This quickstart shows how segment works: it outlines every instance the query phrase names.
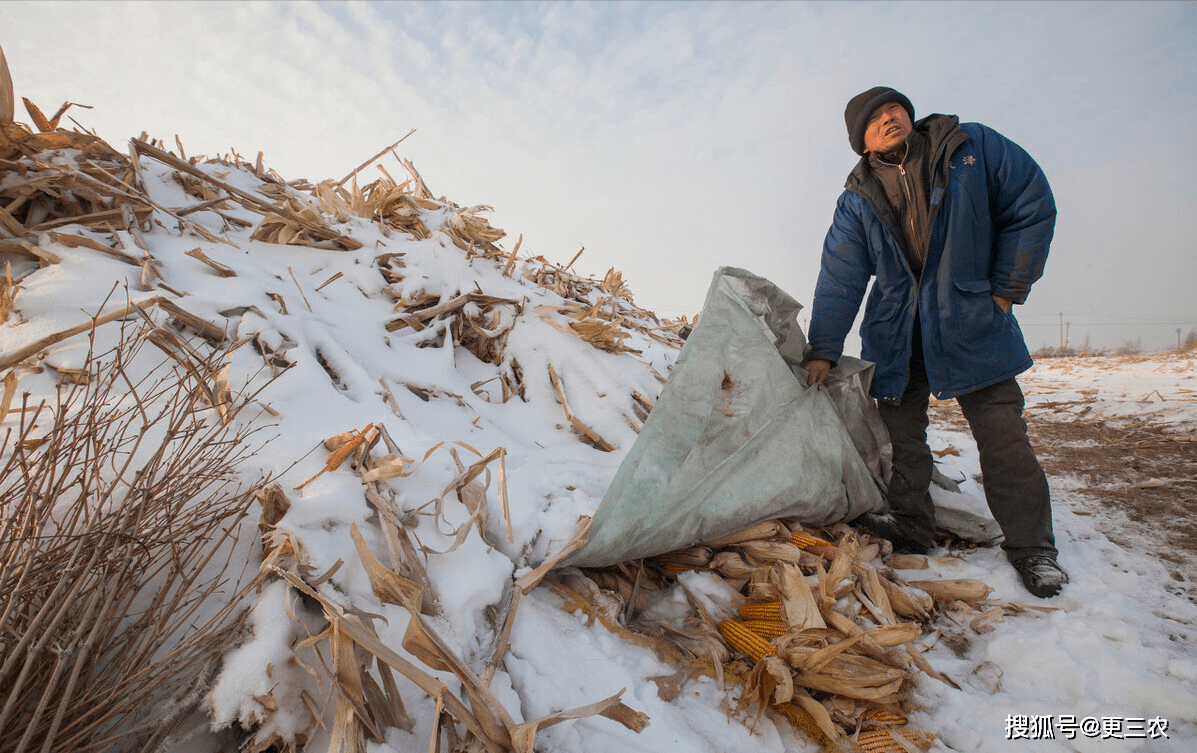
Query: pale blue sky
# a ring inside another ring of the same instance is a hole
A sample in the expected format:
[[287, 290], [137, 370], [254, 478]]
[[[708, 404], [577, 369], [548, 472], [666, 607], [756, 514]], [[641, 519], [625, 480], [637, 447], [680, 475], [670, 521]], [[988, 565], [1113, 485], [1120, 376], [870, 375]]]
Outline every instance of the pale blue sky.
[[714, 268], [728, 263], [770, 278], [808, 305], [816, 277], [821, 244], [844, 179], [854, 163], [843, 126], [843, 106], [852, 95], [875, 84], [893, 85], [912, 98], [919, 116], [939, 111], [986, 123], [1023, 145], [1043, 165], [1056, 193], [1060, 217], [1045, 277], [1018, 313], [1031, 348], [1058, 343], [1060, 313], [1069, 322], [1072, 344], [1119, 345], [1140, 336], [1147, 349], [1175, 345], [1175, 328], [1197, 328], [1197, 183], [1190, 174], [1197, 161], [1197, 5], [1189, 2], [823, 3], [780, 2], [554, 3], [13, 2], [0, 2], [0, 40], [12, 69], [16, 93], [51, 111], [67, 100], [96, 107], [70, 113], [116, 144], [144, 131], [172, 143], [177, 133], [190, 153], [259, 152], [284, 178], [338, 178], [413, 127], [418, 130], [402, 147], [435, 192], [461, 204], [489, 203], [509, 249], [522, 232], [523, 250], [565, 263], [584, 244], [579, 270], [600, 276], [611, 266], [623, 272], [640, 304], [668, 316], [697, 313]]

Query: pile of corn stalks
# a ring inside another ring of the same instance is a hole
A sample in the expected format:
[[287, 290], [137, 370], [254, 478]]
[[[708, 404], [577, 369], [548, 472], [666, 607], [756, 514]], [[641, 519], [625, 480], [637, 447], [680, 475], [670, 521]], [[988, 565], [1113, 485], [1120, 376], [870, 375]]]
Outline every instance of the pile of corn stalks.
[[[905, 751], [929, 748], [933, 737], [908, 725], [907, 716], [914, 708], [909, 693], [920, 674], [956, 687], [953, 681], [933, 668], [921, 654], [941, 638], [949, 642], [968, 639], [956, 631], [987, 632], [1006, 614], [1025, 614], [1033, 607], [985, 601], [991, 590], [981, 581], [961, 579], [902, 579], [895, 570], [927, 569], [927, 557], [890, 554], [889, 542], [860, 534], [843, 524], [819, 531], [808, 531], [795, 521], [775, 520], [703, 545], [605, 569], [563, 571], [551, 585], [562, 595], [567, 611], [582, 609], [617, 632], [650, 646], [679, 670], [675, 678], [658, 678], [661, 695], [668, 699], [687, 677], [702, 673], [743, 685], [738, 712], [757, 706], [757, 717], [766, 712], [784, 717], [830, 750]], [[664, 591], [677, 584], [676, 574], [690, 570], [717, 573], [744, 598], [734, 613], [712, 615], [692, 597], [693, 612], [684, 629], [640, 617]]]
[[[0, 682], [5, 698], [0, 719], [20, 750], [91, 750], [94, 739], [129, 750], [169, 745], [171, 732], [204, 695], [220, 656], [241, 629], [244, 616], [230, 607], [192, 636], [178, 626], [202, 606], [213, 587], [197, 580], [199, 565], [228, 540], [228, 515], [240, 516], [255, 497], [262, 504], [263, 564], [253, 587], [280, 579], [322, 607], [327, 628], [308, 643], [333, 672], [336, 700], [334, 749], [362, 750], [366, 736], [377, 740], [388, 727], [412, 727], [391, 675], [398, 670], [437, 701], [436, 746], [443, 737], [449, 750], [530, 751], [537, 730], [567, 719], [599, 713], [636, 730], [647, 720], [619, 702], [618, 695], [585, 707], [518, 724], [486, 686], [503, 656], [499, 649], [486, 676], [473, 675], [420, 616], [439, 614], [439, 602], [423, 568], [424, 555], [407, 536], [408, 522], [382, 481], [409, 473], [412, 465], [393, 444], [381, 424], [329, 439], [327, 472], [350, 460], [361, 473], [386, 529], [390, 568], [373, 559], [359, 539], [360, 553], [381, 600], [412, 610], [412, 627], [405, 648], [433, 669], [450, 669], [461, 676], [467, 697], [459, 699], [430, 674], [380, 642], [368, 619], [328, 600], [314, 588], [333, 574], [311, 573], [300, 541], [274, 527], [290, 505], [277, 484], [235, 496], [236, 509], [211, 503], [193, 525], [181, 516], [180, 542], [192, 533], [213, 544], [178, 553], [162, 594], [166, 599], [135, 622], [147, 637], [128, 650], [167, 647], [174, 671], [167, 673], [146, 654], [120, 655], [129, 640], [113, 630], [145, 587], [134, 577], [71, 583], [61, 578], [60, 559], [102, 562], [120, 553], [148, 552], [137, 564], [162, 581], [158, 550], [172, 542], [125, 534], [131, 515], [152, 518], [162, 514], [128, 505], [110, 521], [74, 505], [83, 534], [62, 534], [78, 545], [29, 546], [42, 539], [19, 537], [8, 561], [26, 565], [41, 558], [51, 564], [36, 571], [45, 582], [22, 580], [22, 572], [5, 568], [0, 579], [16, 601], [5, 604], [3, 665]], [[313, 188], [315, 203], [296, 197], [300, 190], [236, 158], [231, 166], [251, 170], [265, 181], [260, 196], [241, 191], [195, 166], [199, 160], [176, 156], [145, 140], [133, 141], [132, 160], [94, 146], [103, 143], [88, 134], [20, 132], [0, 166], [27, 176], [51, 166], [55, 183], [38, 204], [37, 221], [52, 211], [58, 227], [78, 220], [91, 234], [68, 234], [26, 225], [27, 212], [0, 228], [12, 250], [43, 265], [61, 261], [38, 244], [46, 240], [98, 251], [155, 272], [142, 275], [142, 288], [164, 292], [51, 334], [0, 357], [0, 369], [7, 369], [4, 411], [12, 403], [21, 370], [50, 368], [60, 372], [60, 383], [98, 392], [106, 402], [114, 379], [40, 360], [43, 350], [57, 343], [139, 315], [151, 324], [145, 331], [119, 339], [126, 346], [153, 343], [182, 367], [192, 404], [212, 408], [223, 427], [235, 412], [221, 359], [205, 358], [186, 335], [195, 334], [214, 347], [235, 348], [227, 329], [186, 312], [174, 299], [182, 293], [158, 277], [154, 258], [139, 235], [163, 216], [176, 219], [179, 231], [229, 243], [186, 217], [194, 211], [214, 211], [240, 228], [238, 216], [221, 209], [228, 202], [263, 213], [255, 238], [283, 223], [288, 243], [350, 249], [357, 242], [330, 229], [341, 213], [328, 183]], [[503, 362], [503, 338], [523, 305], [516, 300], [469, 293], [443, 302], [433, 295], [396, 303], [396, 317], [383, 325], [392, 332], [407, 328], [446, 335], [484, 361]], [[114, 163], [108, 167], [152, 215], [123, 208], [124, 194], [109, 198], [108, 212], [94, 226], [86, 223], [95, 206], [70, 202], [70, 176], [90, 166], [91, 152], [102, 153]], [[420, 237], [429, 231], [409, 208], [427, 209], [432, 201], [391, 186], [372, 186], [364, 195], [388, 200], [353, 204], [358, 188], [350, 194], [350, 210], [375, 212], [380, 222]], [[175, 168], [174, 179], [199, 203], [174, 209], [157, 205], [143, 194], [136, 166], [143, 155]], [[500, 488], [505, 489], [501, 449], [465, 468], [452, 492], [469, 504], [479, 531], [485, 529], [485, 490], [496, 464]], [[471, 209], [457, 211], [457, 234], [482, 250], [496, 233]], [[4, 525], [26, 525], [15, 511], [37, 493], [22, 487], [3, 497]], [[54, 598], [42, 611], [24, 606], [26, 599], [65, 594], [86, 597], [82, 616]], [[378, 271], [391, 284], [402, 280], [402, 253], [379, 255]], [[275, 375], [290, 365], [284, 349], [253, 341]], [[108, 666], [114, 655], [128, 667], [131, 675], [111, 674], [112, 686], [92, 678], [95, 666]], [[252, 742], [248, 750], [295, 749], [305, 741], [303, 736]], [[519, 365], [511, 362], [502, 399], [523, 395]], [[195, 249], [189, 254], [225, 278], [238, 273]], [[31, 420], [18, 441], [18, 460], [37, 466], [24, 452], [42, 445], [27, 435]], [[155, 504], [186, 504], [193, 489], [181, 482], [177, 496], [154, 496]], [[48, 644], [84, 648], [73, 665], [54, 654]], [[174, 322], [180, 331], [154, 325], [151, 315], [156, 308]], [[171, 587], [177, 582], [191, 586], [194, 600], [182, 603]], [[38, 627], [57, 616], [57, 631], [38, 636]], [[315, 701], [310, 706], [312, 729], [324, 723]], [[184, 454], [168, 467], [187, 479]], [[403, 385], [426, 399], [451, 396]], [[543, 567], [520, 587], [528, 591], [548, 569]], [[389, 450], [379, 458], [369, 452], [381, 439]], [[28, 526], [53, 526], [45, 516], [28, 521]], [[27, 206], [30, 202], [15, 195], [7, 206]], [[334, 383], [340, 378], [331, 365], [324, 365]], [[5, 295], [16, 294], [10, 272]], [[508, 607], [508, 631], [518, 595]], [[459, 529], [458, 546], [472, 528]], [[321, 201], [331, 217], [314, 211]], [[556, 384], [565, 411], [564, 387]], [[229, 454], [238, 444], [220, 443]], [[287, 302], [275, 295], [282, 314]], [[106, 703], [90, 700], [103, 692]], [[93, 236], [107, 234], [108, 245]]]
[[[65, 536], [74, 546], [18, 536], [9, 562], [47, 561], [36, 582], [7, 567], [0, 578], [16, 600], [5, 607], [1, 721], [21, 749], [90, 750], [95, 739], [138, 750], [170, 744], [170, 732], [203, 695], [219, 655], [244, 622], [231, 605], [195, 635], [182, 633], [179, 622], [201, 607], [212, 588], [197, 580], [197, 569], [229, 537], [209, 530], [260, 501], [263, 563], [254, 586], [281, 579], [320, 607], [326, 628], [306, 645], [332, 673], [336, 707], [332, 749], [359, 750], [390, 727], [412, 728], [392, 675], [399, 671], [438, 702], [434, 747], [451, 750], [530, 751], [538, 730], [567, 719], [599, 713], [635, 730], [648, 722], [613, 696], [590, 705], [519, 724], [487, 688], [506, 647], [500, 640], [487, 673], [476, 675], [439, 639], [425, 617], [440, 614], [439, 601], [423, 569], [424, 554], [408, 537], [410, 522], [382, 481], [411, 473], [413, 466], [379, 425], [329, 439], [327, 472], [349, 461], [361, 474], [384, 528], [390, 563], [384, 566], [358, 540], [359, 552], [381, 601], [408, 608], [412, 622], [405, 648], [432, 669], [456, 672], [466, 691], [459, 699], [432, 675], [381, 643], [368, 618], [329, 600], [316, 588], [333, 573], [312, 573], [299, 540], [275, 527], [289, 505], [281, 486], [263, 486], [235, 496], [236, 509], [212, 503], [194, 523], [182, 516], [181, 541], [193, 532], [213, 544], [174, 554], [177, 568], [164, 577], [157, 554], [174, 541], [127, 534], [129, 515], [162, 515], [129, 505], [109, 520], [79, 505]], [[425, 240], [433, 235], [423, 216], [431, 211], [448, 214], [439, 231], [465, 253], [572, 297], [554, 325], [600, 348], [622, 353], [629, 326], [677, 347], [676, 328], [635, 307], [617, 272], [589, 281], [540, 259], [523, 262], [494, 244], [506, 234], [483, 219], [484, 206], [463, 208], [432, 196], [412, 164], [405, 162], [412, 179], [398, 185], [387, 175], [371, 184], [283, 182], [278, 176], [235, 155], [205, 162], [142, 135], [123, 156], [93, 135], [58, 128], [63, 111], [48, 120], [26, 101], [37, 131], [6, 121], [0, 154], [5, 190], [0, 196], [0, 251], [22, 263], [0, 281], [4, 313], [11, 311], [22, 272], [61, 261], [47, 246], [57, 243], [102, 253], [140, 268], [140, 288], [160, 293], [56, 332], [0, 357], [0, 369], [7, 369], [4, 411], [9, 409], [22, 370], [54, 369], [63, 383], [106, 400], [114, 381], [91, 368], [69, 369], [40, 358], [46, 347], [137, 316], [151, 323], [144, 331], [120, 339], [127, 348], [151, 342], [180, 366], [191, 405], [211, 408], [221, 427], [236, 413], [221, 360], [203, 356], [192, 335], [219, 349], [237, 347], [227, 327], [193, 315], [176, 302], [187, 292], [165, 280], [142, 234], [164, 222], [212, 244], [234, 242], [188, 217], [197, 212], [216, 213], [229, 230], [248, 227], [237, 206], [263, 216], [250, 236], [256, 241], [350, 250], [361, 244], [334, 227], [355, 217], [367, 217], [385, 229]], [[449, 298], [422, 293], [407, 299], [393, 291], [395, 317], [381, 324], [391, 333], [419, 332], [429, 346], [448, 338], [485, 362], [502, 365], [501, 399], [526, 398], [521, 367], [504, 353], [505, 339], [525, 302], [478, 292]], [[147, 639], [131, 643], [114, 629], [144, 588], [136, 578], [58, 580], [59, 560], [105, 562], [119, 555], [165, 583], [164, 600], [136, 622]], [[495, 475], [506, 512], [502, 449], [469, 464], [445, 495], [456, 494], [476, 516], [457, 532], [455, 547], [473, 530], [485, 531], [485, 492]], [[140, 174], [142, 158], [163, 163], [194, 205], [167, 208], [150, 199]], [[570, 411], [564, 379], [549, 368], [564, 414], [582, 440], [608, 451], [613, 448]], [[252, 343], [276, 376], [289, 366], [285, 344], [273, 347], [256, 337]], [[10, 500], [34, 499], [24, 486], [5, 497], [5, 526], [51, 526], [48, 518], [10, 516]], [[388, 285], [403, 281], [403, 253], [376, 256], [376, 267]], [[235, 188], [212, 166], [250, 171], [263, 182], [256, 192]], [[509, 632], [520, 595], [535, 586], [552, 565], [548, 563], [514, 586], [505, 624]], [[17, 441], [21, 462], [46, 463], [27, 455], [37, 447], [61, 448], [30, 437], [32, 420]], [[120, 652], [167, 645], [175, 672], [167, 673], [147, 655]], [[254, 740], [247, 750], [296, 749], [306, 737]], [[108, 686], [91, 676], [97, 666], [107, 666], [116, 655], [131, 675], [113, 674]], [[629, 396], [629, 424], [645, 420], [653, 404], [639, 394]], [[221, 277], [237, 276], [237, 269], [212, 260], [198, 247], [188, 253]], [[67, 606], [55, 597], [39, 612], [24, 600], [68, 593], [84, 600]], [[156, 504], [186, 504], [193, 489], [184, 482], [177, 495], [152, 497]], [[424, 399], [454, 397], [415, 385], [402, 385]], [[324, 724], [318, 701], [308, 698], [312, 729]], [[83, 649], [55, 660], [49, 642]], [[190, 585], [194, 601], [180, 602], [174, 583]], [[155, 308], [175, 323], [177, 330], [154, 325]], [[51, 619], [59, 630], [39, 636], [38, 627]], [[332, 364], [321, 361], [335, 384], [340, 378]], [[484, 385], [474, 385], [475, 394], [492, 399]], [[444, 445], [431, 450], [455, 453], [461, 448]], [[282, 315], [288, 302], [273, 294]], [[370, 452], [385, 441], [386, 453]], [[105, 704], [90, 699], [106, 692]]]
[[[610, 269], [601, 281], [569, 272], [581, 251], [564, 268], [539, 257], [519, 259], [522, 237], [508, 253], [495, 244], [506, 235], [481, 216], [489, 206], [461, 207], [444, 198], [435, 199], [410, 161], [400, 159], [410, 177], [398, 184], [380, 164], [381, 178], [359, 187], [357, 176], [370, 160], [338, 182], [285, 181], [262, 166], [261, 154], [253, 165], [234, 155], [201, 161], [177, 144], [177, 155], [144, 135], [131, 141], [128, 157], [93, 135], [59, 127], [68, 102], [50, 119], [28, 100], [24, 101], [37, 132], [8, 120], [0, 130], [0, 169], [5, 177], [0, 196], [0, 249], [7, 261], [28, 259], [43, 267], [60, 261], [50, 248], [55, 244], [94, 250], [140, 268], [139, 288], [186, 296], [180, 285], [161, 279], [160, 265], [142, 236], [154, 224], [173, 221], [179, 231], [212, 243], [236, 244], [189, 217], [198, 212], [216, 213], [227, 228], [246, 228], [251, 222], [228, 209], [235, 204], [261, 216], [250, 238], [267, 242], [346, 250], [360, 248], [362, 243], [334, 227], [355, 217], [375, 221], [386, 235], [398, 230], [420, 241], [434, 236], [424, 218], [431, 212], [445, 215], [438, 232], [472, 258], [492, 260], [508, 278], [517, 275], [566, 299], [563, 304], [535, 308], [541, 320], [600, 349], [614, 353], [641, 352], [629, 345], [632, 331], [678, 348], [687, 319], [663, 320], [636, 305], [620, 273]], [[504, 354], [505, 339], [527, 302], [478, 292], [447, 298], [420, 290], [406, 296], [389, 287], [396, 315], [383, 324], [388, 332], [417, 331], [420, 346], [441, 346], [447, 337], [483, 361], [501, 366], [498, 390], [492, 393], [486, 382], [472, 385], [475, 394], [485, 400], [527, 399], [520, 363]], [[196, 204], [165, 208], [148, 197], [141, 175], [141, 158], [151, 158], [173, 169], [171, 175]], [[165, 303], [173, 319], [216, 344], [226, 340], [228, 328], [192, 315], [173, 300]], [[552, 379], [567, 419], [582, 441], [608, 451], [614, 446], [568, 409], [566, 386], [556, 374]], [[25, 266], [0, 276], [0, 322], [11, 311]], [[377, 270], [390, 285], [404, 280], [403, 252], [384, 252], [375, 258]], [[262, 181], [258, 191], [241, 190], [222, 179], [221, 166], [250, 172]], [[635, 393], [628, 398], [627, 421], [638, 432], [653, 404]], [[276, 372], [291, 363], [279, 348], [255, 341], [267, 365]], [[237, 276], [236, 270], [213, 260], [198, 247], [188, 253], [223, 277]], [[432, 393], [417, 385], [404, 385], [423, 398], [448, 397], [460, 401], [463, 396]], [[281, 293], [271, 294], [283, 314], [289, 310]], [[66, 225], [81, 225], [87, 232], [57, 232]], [[329, 365], [329, 379], [338, 384], [341, 376]]]

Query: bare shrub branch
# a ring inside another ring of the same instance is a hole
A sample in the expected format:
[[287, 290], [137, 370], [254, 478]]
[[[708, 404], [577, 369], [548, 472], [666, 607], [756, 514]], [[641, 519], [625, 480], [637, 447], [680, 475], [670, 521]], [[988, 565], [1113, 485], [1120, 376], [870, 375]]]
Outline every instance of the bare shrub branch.
[[243, 396], [226, 405], [212, 405], [213, 389], [196, 381], [217, 373], [228, 353], [222, 350], [186, 366], [165, 356], [146, 371], [142, 349], [152, 331], [149, 325], [123, 332], [117, 347], [96, 356], [94, 329], [84, 379], [60, 386], [55, 403], [31, 404], [25, 393], [16, 426], [8, 431], [0, 456], [0, 738], [11, 751], [128, 751], [152, 749], [174, 731], [201, 698], [224, 648], [234, 643], [244, 617], [244, 597], [254, 584], [245, 556], [234, 557], [243, 519], [268, 477], [244, 486], [235, 470], [258, 450], [253, 438], [261, 430], [246, 422], [229, 420], [246, 401]]

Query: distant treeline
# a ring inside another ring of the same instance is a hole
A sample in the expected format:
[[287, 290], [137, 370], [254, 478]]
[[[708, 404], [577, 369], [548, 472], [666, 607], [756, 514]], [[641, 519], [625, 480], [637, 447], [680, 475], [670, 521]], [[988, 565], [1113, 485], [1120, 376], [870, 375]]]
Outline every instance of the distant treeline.
[[[1058, 346], [1045, 346], [1033, 352], [1034, 358], [1072, 357], [1079, 356], [1122, 355], [1133, 355], [1145, 352], [1139, 339], [1131, 340], [1119, 346], [1111, 347], [1091, 347], [1087, 336], [1083, 345], [1079, 346], [1066, 345], [1062, 347]], [[1166, 348], [1156, 352], [1187, 352], [1197, 350], [1197, 328], [1191, 328], [1187, 334], [1180, 340], [1178, 348]]]

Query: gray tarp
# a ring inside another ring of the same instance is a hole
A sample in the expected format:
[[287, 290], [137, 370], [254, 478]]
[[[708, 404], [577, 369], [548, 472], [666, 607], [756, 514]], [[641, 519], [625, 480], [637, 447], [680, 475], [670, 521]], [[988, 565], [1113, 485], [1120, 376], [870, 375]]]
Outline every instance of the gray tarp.
[[723, 536], [775, 517], [792, 517], [815, 527], [886, 509], [880, 487], [889, 470], [889, 443], [868, 391], [874, 365], [847, 356], [833, 370], [824, 391], [806, 387], [801, 362], [806, 342], [796, 318], [801, 305], [767, 280], [740, 269], [724, 267], [717, 270], [698, 321], [681, 352], [654, 410], [616, 473], [591, 527], [588, 543], [558, 564], [597, 567], [659, 554]]

